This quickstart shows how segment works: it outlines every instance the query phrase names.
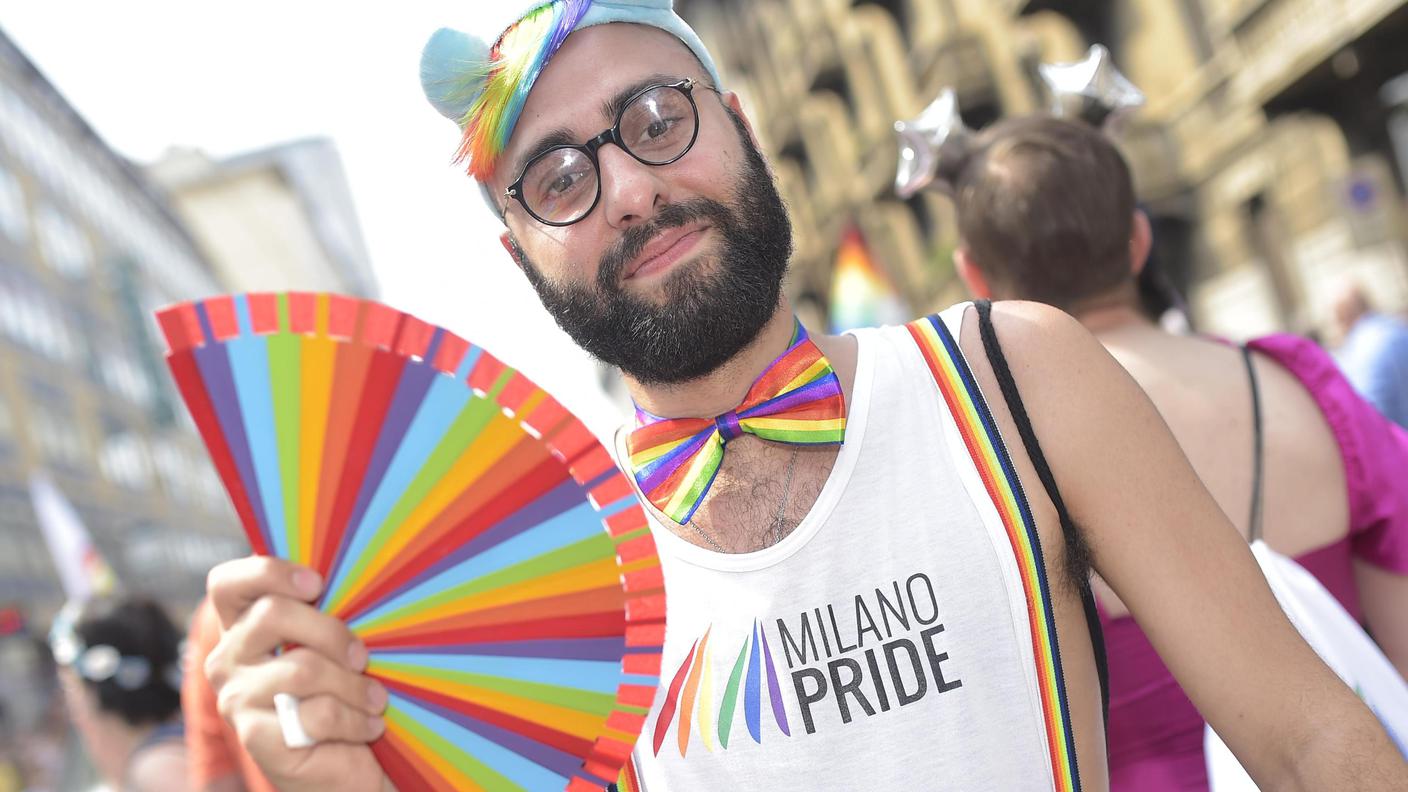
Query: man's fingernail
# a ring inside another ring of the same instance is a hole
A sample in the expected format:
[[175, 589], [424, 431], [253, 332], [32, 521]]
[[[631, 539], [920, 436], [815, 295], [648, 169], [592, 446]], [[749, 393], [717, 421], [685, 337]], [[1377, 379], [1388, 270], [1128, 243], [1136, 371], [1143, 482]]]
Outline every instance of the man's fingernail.
[[380, 717], [376, 716], [368, 717], [368, 725], [374, 737], [379, 737], [383, 732], [385, 728], [384, 720]]
[[298, 592], [306, 597], [311, 598], [318, 595], [322, 588], [321, 577], [315, 572], [309, 569], [299, 569], [293, 573], [294, 586]]
[[378, 682], [374, 680], [370, 684], [367, 693], [367, 698], [369, 707], [373, 712], [380, 713], [384, 708], [388, 702], [388, 693], [384, 687]]
[[355, 639], [348, 647], [348, 657], [349, 663], [352, 669], [359, 672], [364, 669], [368, 660], [368, 652], [366, 646], [359, 639]]

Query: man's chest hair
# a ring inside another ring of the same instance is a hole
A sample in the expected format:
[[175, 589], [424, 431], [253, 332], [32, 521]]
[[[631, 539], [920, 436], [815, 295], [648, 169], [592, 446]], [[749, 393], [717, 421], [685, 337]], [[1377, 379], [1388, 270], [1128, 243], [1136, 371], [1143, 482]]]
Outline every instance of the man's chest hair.
[[746, 436], [729, 444], [717, 478], [695, 519], [704, 529], [736, 546], [760, 549], [778, 541], [796, 528], [816, 502], [835, 462], [836, 447], [811, 448], [771, 443]]

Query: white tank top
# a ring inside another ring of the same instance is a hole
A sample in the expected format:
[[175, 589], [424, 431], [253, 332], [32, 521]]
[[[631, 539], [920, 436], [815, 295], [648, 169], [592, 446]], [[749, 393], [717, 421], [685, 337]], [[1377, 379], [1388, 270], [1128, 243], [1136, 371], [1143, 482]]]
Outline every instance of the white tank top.
[[955, 343], [965, 304], [907, 326], [857, 331], [858, 361], [844, 445], [815, 504], [798, 528], [774, 546], [749, 554], [720, 554], [685, 542], [651, 518], [667, 585], [668, 625], [658, 691], [621, 787], [625, 790], [805, 790], [834, 789], [1071, 790], [1079, 788], [1045, 576], [1030, 516], [1005, 452]]

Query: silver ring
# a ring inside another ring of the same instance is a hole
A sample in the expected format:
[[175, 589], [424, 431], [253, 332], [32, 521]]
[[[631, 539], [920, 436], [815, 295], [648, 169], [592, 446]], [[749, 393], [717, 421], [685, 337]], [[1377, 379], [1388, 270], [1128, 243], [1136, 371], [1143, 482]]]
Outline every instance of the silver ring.
[[316, 744], [304, 728], [299, 715], [299, 699], [291, 694], [283, 693], [276, 693], [273, 698], [276, 713], [286, 746], [291, 749], [298, 749], [311, 747]]

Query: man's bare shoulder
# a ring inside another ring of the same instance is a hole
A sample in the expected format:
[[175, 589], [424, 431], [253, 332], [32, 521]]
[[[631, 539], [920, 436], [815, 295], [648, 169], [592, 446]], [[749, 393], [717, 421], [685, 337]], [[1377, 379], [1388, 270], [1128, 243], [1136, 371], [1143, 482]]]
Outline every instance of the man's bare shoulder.
[[[1099, 381], [1124, 374], [1099, 344], [1076, 320], [1058, 309], [1039, 303], [1007, 301], [991, 305], [992, 337], [985, 341], [977, 309], [971, 308], [964, 313], [959, 344], [982, 394], [1029, 500], [1050, 565], [1068, 570], [1073, 581], [1084, 578], [1088, 556], [1078, 537], [1066, 537], [1032, 454], [1038, 447], [1067, 505], [1084, 481], [1071, 473], [1082, 468], [1085, 455], [1092, 452], [1082, 440], [1081, 424], [1099, 420], [1102, 396]], [[1005, 384], [997, 368], [1004, 362], [1010, 375]], [[1029, 447], [1024, 430], [1037, 442]], [[1075, 557], [1067, 558], [1066, 547], [1076, 552]]]
[[[1040, 303], [1020, 301], [1002, 301], [992, 305], [992, 324], [1004, 357], [1024, 397], [1043, 402], [1054, 396], [1061, 399], [1081, 399], [1081, 382], [1089, 377], [1110, 377], [1124, 374], [1096, 339], [1075, 319], [1059, 309]], [[982, 378], [991, 377], [991, 363], [980, 332], [977, 310], [970, 310], [965, 313], [960, 344], [971, 368]]]

